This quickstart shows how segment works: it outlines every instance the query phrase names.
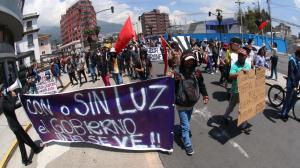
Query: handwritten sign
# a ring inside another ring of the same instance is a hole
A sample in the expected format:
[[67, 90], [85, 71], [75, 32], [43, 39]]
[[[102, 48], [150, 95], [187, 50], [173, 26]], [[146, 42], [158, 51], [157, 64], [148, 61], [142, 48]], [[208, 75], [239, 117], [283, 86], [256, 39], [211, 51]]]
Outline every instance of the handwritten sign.
[[148, 58], [152, 61], [163, 61], [163, 57], [161, 51], [159, 47], [149, 47], [147, 52]]
[[256, 71], [254, 70], [249, 71], [245, 74], [244, 72], [240, 72], [238, 76], [238, 80], [239, 100], [239, 109], [238, 122], [238, 126], [244, 122], [254, 117], [257, 113], [262, 112], [265, 108], [265, 92], [266, 88], [265, 83], [265, 70], [263, 69], [257, 69]]
[[82, 142], [91, 143], [103, 146], [131, 150], [151, 150], [172, 151], [173, 144], [174, 108], [174, 82], [172, 78], [166, 77], [126, 85], [122, 85], [111, 87], [82, 90], [68, 93], [49, 95], [22, 95], [21, 100], [24, 108], [33, 125], [43, 142], [47, 143], [52, 141], [63, 142]]
[[40, 77], [41, 77], [40, 82], [39, 82], [36, 84], [37, 88], [39, 94], [53, 94], [58, 92], [56, 83], [54, 78], [49, 76], [48, 78], [45, 72], [47, 71], [39, 73]]

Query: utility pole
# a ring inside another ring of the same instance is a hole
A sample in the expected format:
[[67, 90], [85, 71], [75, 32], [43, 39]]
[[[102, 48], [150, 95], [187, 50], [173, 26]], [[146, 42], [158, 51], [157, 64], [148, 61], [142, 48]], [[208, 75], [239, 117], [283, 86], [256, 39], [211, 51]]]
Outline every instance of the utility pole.
[[273, 33], [272, 26], [272, 22], [271, 9], [270, 5], [271, 1], [270, 3], [271, 0], [267, 0], [268, 6], [269, 15], [270, 19], [271, 33], [271, 43], [273, 44], [274, 39], [273, 38]]
[[244, 4], [244, 2], [243, 2], [239, 0], [234, 3], [238, 4], [239, 8], [240, 22], [241, 22], [240, 29], [241, 38], [242, 38], [241, 40], [243, 40], [243, 21], [242, 16], [241, 4]]

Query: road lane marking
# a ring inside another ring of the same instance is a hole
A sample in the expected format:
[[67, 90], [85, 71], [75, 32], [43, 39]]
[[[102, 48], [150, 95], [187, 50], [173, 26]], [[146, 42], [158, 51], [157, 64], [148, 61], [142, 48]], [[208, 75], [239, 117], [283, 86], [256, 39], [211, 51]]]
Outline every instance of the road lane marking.
[[[240, 145], [236, 142], [234, 140], [230, 139], [230, 137], [226, 131], [227, 130], [222, 129], [222, 130], [221, 134], [226, 137], [226, 138], [230, 140], [228, 141], [229, 143], [230, 144], [241, 153], [244, 157], [249, 158], [250, 158], [247, 152], [243, 149], [241, 145]], [[203, 106], [203, 108], [199, 110], [200, 109], [195, 109], [194, 114], [193, 112], [192, 118], [194, 119], [195, 116], [198, 115], [202, 116], [205, 120], [206, 123], [212, 116], [211, 112], [209, 111], [208, 110], [206, 105], [204, 108]], [[196, 118], [195, 120], [197, 121]]]

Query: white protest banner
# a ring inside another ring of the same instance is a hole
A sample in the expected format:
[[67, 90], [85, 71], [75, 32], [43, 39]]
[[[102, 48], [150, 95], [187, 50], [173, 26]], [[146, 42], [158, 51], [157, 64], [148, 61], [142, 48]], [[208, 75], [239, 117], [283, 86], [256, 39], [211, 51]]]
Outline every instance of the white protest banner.
[[152, 61], [163, 61], [163, 57], [161, 51], [159, 47], [149, 47], [147, 53], [148, 58]]
[[46, 75], [46, 72], [48, 71], [45, 71], [40, 73], [39, 74], [41, 78], [40, 81], [36, 84], [37, 88], [39, 94], [54, 94], [58, 92], [56, 83], [54, 78], [50, 76], [50, 72], [49, 75]]

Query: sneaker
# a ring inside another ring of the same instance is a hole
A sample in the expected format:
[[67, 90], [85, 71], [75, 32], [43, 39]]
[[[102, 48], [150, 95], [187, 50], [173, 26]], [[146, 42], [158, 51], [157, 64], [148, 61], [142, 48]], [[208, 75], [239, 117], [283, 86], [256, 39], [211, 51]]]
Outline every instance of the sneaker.
[[229, 121], [227, 117], [223, 116], [222, 118], [224, 125], [229, 125]]
[[194, 153], [194, 149], [193, 151], [192, 146], [187, 147], [185, 148], [187, 156], [188, 155], [193, 155]]
[[41, 152], [42, 150], [43, 152], [44, 146], [44, 145], [40, 147], [39, 148], [38, 150], [33, 153], [37, 154]]
[[31, 164], [32, 162], [32, 160], [26, 160], [21, 162], [25, 165], [23, 166], [27, 166]]
[[280, 117], [283, 122], [287, 122], [289, 118], [287, 115], [280, 115]]

